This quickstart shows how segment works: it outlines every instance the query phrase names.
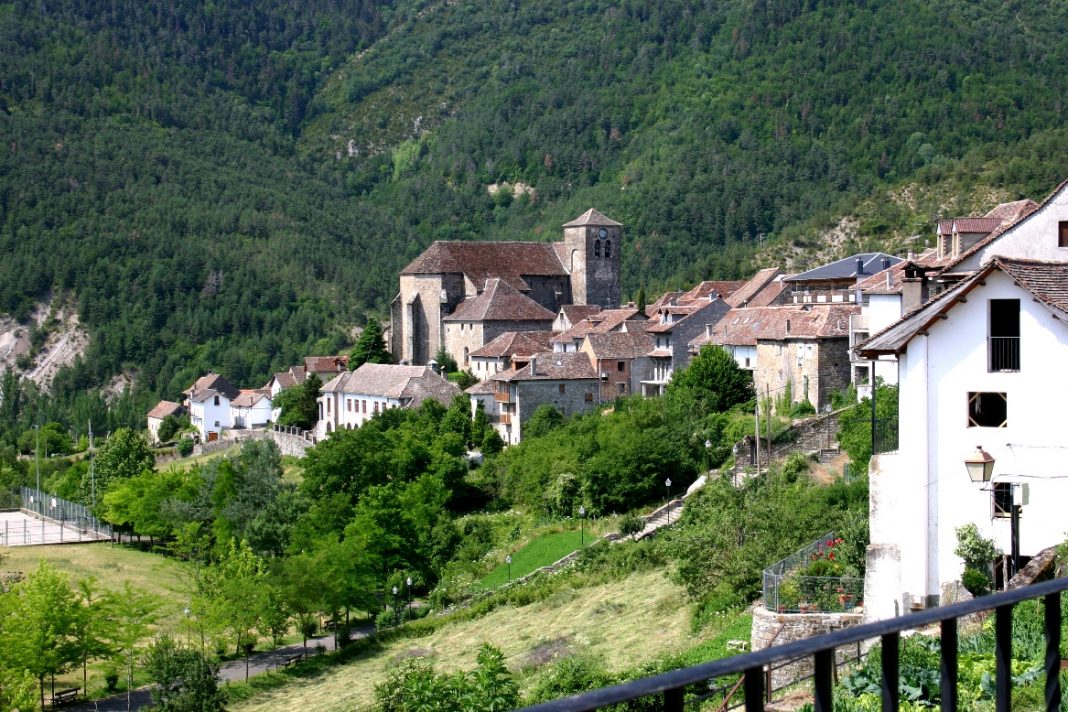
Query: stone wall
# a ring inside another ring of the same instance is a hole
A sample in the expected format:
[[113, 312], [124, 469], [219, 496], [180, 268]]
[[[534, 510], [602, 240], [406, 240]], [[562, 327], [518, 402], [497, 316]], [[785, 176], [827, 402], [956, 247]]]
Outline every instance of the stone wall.
[[[753, 608], [751, 640], [751, 650], [755, 651], [831, 632], [860, 624], [863, 618], [863, 613], [822, 613], [794, 614], [776, 613], [769, 611], [760, 604]], [[772, 673], [772, 688], [776, 689], [812, 674], [813, 670], [812, 657], [807, 657], [778, 667]], [[836, 656], [839, 663], [853, 659], [861, 653], [858, 647], [838, 648]]]
[[[577, 379], [564, 381], [560, 380], [540, 380], [522, 381], [518, 383], [517, 411], [519, 437], [522, 437], [521, 424], [526, 422], [541, 405], [550, 404], [567, 417], [594, 409], [599, 406], [599, 383], [597, 379]], [[517, 423], [513, 421], [513, 432], [517, 426]]]
[[758, 342], [754, 381], [758, 397], [770, 392], [773, 401], [783, 397], [786, 385], [790, 383], [792, 402], [796, 403], [807, 399], [821, 412], [830, 402], [831, 393], [846, 388], [850, 382], [850, 366], [847, 338], [835, 339], [807, 340], [762, 340]]

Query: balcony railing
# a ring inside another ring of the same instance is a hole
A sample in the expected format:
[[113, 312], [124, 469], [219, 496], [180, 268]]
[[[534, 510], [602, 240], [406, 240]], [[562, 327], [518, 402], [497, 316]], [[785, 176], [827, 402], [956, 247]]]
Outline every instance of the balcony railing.
[[993, 372], [1000, 371], [1020, 371], [1020, 337], [1001, 336], [997, 337], [988, 337], [989, 370]]
[[495, 402], [502, 403], [510, 403], [510, 392], [507, 390], [495, 392], [494, 397]]
[[510, 413], [501, 413], [498, 417], [498, 422], [503, 425], [510, 425], [512, 421]]
[[840, 630], [832, 633], [674, 671], [530, 707], [528, 712], [585, 712], [644, 698], [666, 712], [680, 712], [685, 709], [688, 697], [696, 703], [717, 678], [741, 674], [745, 709], [750, 712], [765, 710], [765, 670], [779, 662], [812, 657], [814, 662], [814, 712], [831, 712], [836, 649], [875, 639], [881, 639], [881, 694], [883, 711], [898, 711], [900, 691], [899, 642], [902, 632], [939, 624], [941, 629], [940, 676], [941, 710], [958, 710], [958, 618], [984, 611], [995, 610], [995, 707], [998, 712], [1008, 712], [1011, 708], [1012, 674], [1011, 664], [1012, 616], [1014, 606], [1024, 600], [1043, 598], [1045, 607], [1044, 632], [1046, 647], [1043, 669], [1045, 709], [1049, 712], [1060, 710], [1061, 630], [1061, 593], [1068, 590], [1068, 578], [1060, 578], [943, 607]]
[[888, 419], [887, 418], [874, 420], [873, 454], [877, 454], [897, 451], [899, 444], [899, 436], [898, 421], [896, 418]]

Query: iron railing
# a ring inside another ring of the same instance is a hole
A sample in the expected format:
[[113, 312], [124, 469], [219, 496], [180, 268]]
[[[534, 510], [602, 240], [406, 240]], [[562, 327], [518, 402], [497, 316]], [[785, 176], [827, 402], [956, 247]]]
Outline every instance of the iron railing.
[[875, 419], [874, 424], [873, 451], [873, 455], [883, 453], [894, 452], [898, 450], [899, 440], [898, 420], [894, 418]]
[[985, 611], [995, 610], [995, 707], [998, 712], [1009, 712], [1011, 708], [1012, 614], [1015, 605], [1025, 600], [1042, 598], [1044, 602], [1044, 629], [1046, 648], [1043, 666], [1045, 709], [1050, 712], [1060, 711], [1061, 627], [1061, 594], [1068, 589], [1068, 578], [1060, 578], [955, 604], [849, 628], [743, 655], [727, 658], [529, 707], [527, 712], [586, 712], [646, 698], [667, 712], [683, 712], [689, 696], [692, 700], [709, 689], [709, 682], [723, 677], [741, 674], [745, 710], [759, 712], [765, 709], [765, 670], [779, 662], [812, 657], [814, 664], [814, 712], [831, 712], [836, 649], [875, 639], [881, 640], [881, 698], [883, 711], [894, 712], [899, 709], [900, 695], [899, 641], [902, 632], [937, 624], [941, 627], [940, 678], [941, 710], [948, 711], [958, 710], [958, 618]]
[[1020, 371], [1020, 336], [990, 336], [988, 341], [989, 370], [993, 372], [1000, 371]]

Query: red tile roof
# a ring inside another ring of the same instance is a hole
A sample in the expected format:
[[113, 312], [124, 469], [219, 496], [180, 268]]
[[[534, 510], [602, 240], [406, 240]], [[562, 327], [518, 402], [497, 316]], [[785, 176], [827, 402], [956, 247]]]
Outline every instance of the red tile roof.
[[721, 298], [725, 299], [748, 283], [743, 280], [741, 281], [704, 281], [677, 298], [678, 304], [684, 304], [703, 299], [707, 300], [711, 297], [717, 296]]
[[612, 332], [601, 334], [588, 334], [585, 340], [596, 359], [632, 359], [647, 355], [654, 344], [654, 338], [644, 333], [622, 332]]
[[178, 416], [184, 413], [185, 408], [181, 404], [165, 400], [161, 400], [147, 415], [147, 418], [162, 419], [170, 415]]
[[711, 338], [704, 333], [689, 342], [692, 351], [708, 343], [720, 345], [755, 345], [758, 340], [770, 340], [843, 338], [848, 337], [849, 317], [860, 313], [860, 306], [853, 304], [814, 304], [732, 309], [713, 327]]
[[989, 233], [1001, 226], [1002, 222], [1000, 218], [979, 218], [966, 217], [953, 219], [953, 231], [959, 233]]
[[773, 281], [783, 273], [777, 268], [766, 268], [759, 271], [743, 285], [724, 299], [731, 307], [754, 306], [761, 306], [752, 303], [763, 291], [773, 284], [779, 284], [779, 293], [782, 289], [781, 281], [777, 283]]
[[530, 288], [522, 276], [566, 276], [568, 273], [553, 246], [548, 243], [518, 242], [475, 242], [437, 241], [401, 271], [401, 275], [432, 274], [463, 274], [478, 286], [484, 284], [488, 279], [499, 277], [518, 290], [525, 291]]
[[347, 370], [349, 357], [346, 355], [336, 355], [334, 356], [313, 356], [305, 357], [304, 362], [304, 372], [309, 373], [323, 374], [338, 373]]
[[535, 380], [579, 380], [596, 379], [597, 375], [587, 355], [582, 352], [570, 352], [568, 353], [542, 353], [532, 356], [527, 364], [518, 369], [512, 369], [495, 374], [490, 380], [509, 382]]
[[231, 400], [239, 394], [239, 390], [224, 377], [215, 373], [210, 373], [198, 379], [190, 388], [183, 392], [193, 400], [199, 402], [204, 399], [204, 393], [210, 390], [220, 394]]
[[459, 387], [435, 373], [428, 366], [406, 366], [387, 364], [367, 364], [362, 365], [354, 371], [341, 373], [321, 388], [323, 393], [340, 393], [377, 396], [405, 401], [408, 406], [416, 407], [424, 400], [431, 397], [447, 406], [454, 396], [460, 393]]
[[524, 356], [547, 351], [551, 348], [550, 341], [553, 335], [550, 331], [515, 332], [509, 331], [500, 335], [480, 348], [470, 353], [471, 358], [506, 358], [516, 355]]
[[252, 407], [265, 398], [270, 402], [269, 396], [258, 389], [253, 390], [242, 390], [240, 394], [230, 403], [234, 407]]
[[500, 278], [486, 280], [483, 291], [475, 298], [466, 300], [456, 307], [453, 313], [444, 318], [445, 322], [508, 321], [533, 321], [548, 322], [547, 326], [555, 319], [556, 314], [524, 295]]
[[988, 217], [993, 217], [995, 212], [1002, 215], [1003, 224], [988, 235], [977, 242], [953, 261], [946, 265], [945, 272], [949, 272], [956, 266], [973, 255], [984, 249], [1005, 233], [1023, 224], [1034, 214], [1050, 202], [1068, 186], [1068, 179], [1060, 183], [1040, 204], [1030, 200], [1017, 201], [1000, 205], [988, 213]]
[[625, 307], [623, 308], [602, 310], [573, 325], [571, 329], [558, 334], [551, 339], [552, 343], [567, 343], [584, 338], [589, 333], [606, 333], [620, 329], [625, 322], [632, 321], [640, 314], [636, 308]]

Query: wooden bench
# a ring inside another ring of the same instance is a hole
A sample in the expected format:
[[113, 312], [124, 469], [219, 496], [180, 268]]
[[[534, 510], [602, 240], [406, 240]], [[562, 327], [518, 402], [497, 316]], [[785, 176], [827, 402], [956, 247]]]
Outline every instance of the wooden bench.
[[67, 689], [55, 692], [52, 697], [52, 707], [54, 708], [64, 704], [76, 701], [79, 692], [81, 688], [77, 687]]
[[299, 662], [303, 660], [305, 654], [302, 652], [289, 657], [285, 658], [284, 664], [287, 668], [291, 665]]

